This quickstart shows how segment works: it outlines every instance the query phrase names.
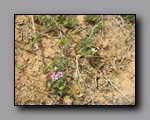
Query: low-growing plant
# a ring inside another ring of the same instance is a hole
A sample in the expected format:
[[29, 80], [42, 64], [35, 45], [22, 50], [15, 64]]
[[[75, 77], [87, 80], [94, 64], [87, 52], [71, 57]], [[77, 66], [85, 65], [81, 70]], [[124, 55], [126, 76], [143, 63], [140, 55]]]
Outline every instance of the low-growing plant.
[[41, 24], [42, 24], [44, 30], [48, 32], [51, 31], [56, 30], [59, 26], [60, 25], [56, 22], [54, 20], [53, 16], [49, 15], [38, 15], [37, 18], [40, 23]]
[[68, 65], [68, 59], [64, 57], [59, 57], [55, 59], [47, 66], [44, 66], [40, 65], [39, 68], [41, 70], [41, 74], [43, 74], [47, 73], [51, 71], [60, 71], [58, 70], [62, 71], [66, 70], [66, 68]]
[[64, 57], [58, 57], [60, 58], [56, 58], [53, 62], [55, 63], [53, 63], [56, 69], [62, 71], [66, 70], [66, 68], [68, 65], [68, 59]]
[[77, 20], [76, 16], [71, 16], [73, 17], [67, 17], [66, 21], [64, 23], [65, 27], [67, 27], [67, 28], [71, 29], [77, 24]]
[[101, 19], [101, 16], [99, 15], [87, 15], [86, 17], [85, 15], [85, 20], [87, 23], [92, 24], [92, 26], [90, 25], [87, 26], [85, 30], [86, 30], [88, 36], [89, 35], [90, 35], [92, 31], [93, 33], [94, 34], [99, 32], [99, 30], [101, 30], [106, 26]]
[[96, 33], [100, 30], [106, 26], [103, 22], [102, 24], [102, 21], [98, 21], [100, 22], [96, 23], [96, 26], [94, 27], [96, 27], [94, 31], [94, 33]]
[[135, 15], [122, 15], [127, 21], [131, 23], [135, 23]]
[[92, 39], [88, 38], [84, 38], [81, 42], [77, 47], [77, 50], [82, 52], [79, 53], [83, 56], [88, 56], [90, 54], [92, 43]]
[[58, 97], [56, 96], [61, 96], [61, 97], [65, 96], [69, 97], [67, 96], [71, 96], [69, 95], [69, 91], [67, 87], [67, 83], [66, 82], [67, 78], [63, 72], [59, 71], [56, 73], [54, 73], [54, 72], [49, 75], [49, 79], [47, 81], [47, 86], [50, 92], [49, 96], [53, 98]]
[[39, 67], [41, 70], [41, 74], [44, 74], [50, 71], [49, 68], [49, 67], [44, 66], [40, 65]]
[[93, 56], [93, 54], [97, 51], [98, 47], [97, 49], [96, 45], [94, 45], [93, 40], [92, 38], [87, 37], [85, 38], [81, 41], [77, 47], [78, 58], [79, 57], [89, 57]]
[[65, 15], [57, 15], [56, 17], [56, 21], [60, 23], [63, 23], [66, 19], [67, 16]]
[[63, 24], [66, 28], [70, 29], [74, 28], [75, 25], [77, 25], [78, 19], [77, 21], [76, 15], [59, 15], [56, 17], [56, 21]]
[[[106, 26], [107, 25], [103, 24], [100, 20], [99, 22], [95, 24], [95, 28], [93, 32], [93, 34], [100, 32], [98, 31], [100, 30]], [[90, 36], [91, 33], [93, 28], [91, 26], [87, 26], [85, 30], [86, 30], [88, 36]]]
[[88, 36], [91, 34], [92, 28], [91, 26], [87, 26], [85, 29]]
[[85, 17], [85, 21], [88, 23], [92, 24], [96, 24], [97, 20], [99, 19], [100, 15], [86, 15]]
[[73, 32], [71, 29], [67, 34], [68, 35], [65, 35], [62, 39], [58, 41], [58, 44], [60, 44], [64, 46], [66, 45], [68, 41], [67, 40], [69, 37]]

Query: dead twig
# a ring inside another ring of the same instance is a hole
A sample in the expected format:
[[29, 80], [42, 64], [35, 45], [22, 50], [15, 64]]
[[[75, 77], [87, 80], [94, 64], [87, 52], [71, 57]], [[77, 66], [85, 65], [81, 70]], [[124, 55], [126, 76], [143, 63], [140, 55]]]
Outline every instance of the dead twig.
[[[102, 38], [105, 40], [104, 27], [102, 27]], [[104, 15], [102, 15], [102, 23], [104, 26]]]
[[26, 25], [26, 40], [28, 37], [28, 25]]
[[[35, 42], [36, 49], [38, 50], [38, 55], [42, 63], [43, 67], [45, 66], [43, 60], [42, 56], [41, 55], [38, 45], [38, 44], [39, 43]], [[34, 34], [34, 39], [36, 36], [36, 29], [35, 28], [33, 15], [31, 15], [32, 22], [32, 26]]]
[[79, 66], [78, 68], [79, 65], [78, 60], [78, 56], [76, 54], [76, 68], [75, 75], [75, 79], [79, 78], [80, 81], [78, 82], [82, 82], [82, 80], [81, 75], [79, 71]]
[[118, 92], [124, 97], [131, 103], [132, 103], [121, 90], [112, 83], [111, 80], [108, 79], [101, 71], [97, 69], [95, 65], [92, 63], [95, 68], [100, 74], [102, 76], [106, 79], [104, 80], [107, 80]]
[[97, 24], [101, 17], [99, 17], [96, 24], [94, 26], [91, 31], [91, 33], [89, 37], [87, 38], [90, 39], [94, 33], [94, 31], [97, 26]]
[[95, 77], [95, 86], [97, 89], [98, 86], [98, 82], [97, 84], [98, 80], [97, 82], [97, 77]]
[[125, 97], [131, 104], [131, 102], [123, 92], [110, 81], [112, 80], [109, 80], [99, 69], [98, 71], [102, 77], [103, 76], [105, 79], [106, 80], [119, 92], [123, 97]]
[[119, 20], [121, 25], [125, 24], [124, 23], [124, 21], [121, 15], [118, 15], [118, 20]]
[[89, 100], [84, 102], [82, 105], [86, 105], [92, 101], [92, 99]]

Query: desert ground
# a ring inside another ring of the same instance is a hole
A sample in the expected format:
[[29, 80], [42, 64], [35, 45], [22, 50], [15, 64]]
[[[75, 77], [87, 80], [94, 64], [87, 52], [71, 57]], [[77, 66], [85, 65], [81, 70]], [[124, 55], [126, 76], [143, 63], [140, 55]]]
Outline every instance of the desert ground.
[[15, 15], [15, 82], [15, 105], [135, 105], [135, 19], [131, 19], [134, 16], [128, 15], [56, 15]]

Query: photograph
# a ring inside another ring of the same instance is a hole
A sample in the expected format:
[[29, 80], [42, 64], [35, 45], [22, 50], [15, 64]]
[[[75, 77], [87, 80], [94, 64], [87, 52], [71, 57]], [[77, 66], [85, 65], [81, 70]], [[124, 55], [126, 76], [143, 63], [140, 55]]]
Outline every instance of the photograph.
[[14, 14], [14, 70], [15, 68], [14, 77], [14, 106], [19, 106], [36, 105], [40, 106], [47, 105], [72, 105], [101, 106], [105, 105], [118, 106], [136, 106], [136, 99], [135, 67], [135, 45], [136, 31], [135, 33], [136, 25], [136, 14]]

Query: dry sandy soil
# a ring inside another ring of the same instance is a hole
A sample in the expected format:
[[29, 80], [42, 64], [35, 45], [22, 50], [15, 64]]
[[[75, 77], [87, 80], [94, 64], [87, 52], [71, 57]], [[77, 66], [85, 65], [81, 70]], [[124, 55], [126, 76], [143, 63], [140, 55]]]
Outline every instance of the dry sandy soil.
[[[105, 26], [103, 29], [95, 33], [93, 40], [96, 45], [99, 49], [94, 55], [99, 57], [83, 58], [79, 59], [79, 69], [82, 79], [79, 84], [79, 80], [75, 80], [74, 75], [77, 68], [68, 68], [68, 85], [72, 94], [71, 98], [69, 100], [59, 96], [54, 100], [49, 96], [50, 92], [46, 86], [46, 80], [49, 76], [50, 73], [41, 74], [40, 66], [42, 65], [41, 61], [38, 55], [38, 50], [35, 49], [35, 44], [29, 44], [32, 42], [27, 35], [27, 30], [32, 29], [32, 25], [27, 26], [28, 23], [32, 24], [31, 20], [31, 16], [27, 15], [18, 15], [15, 21], [15, 105], [134, 105], [135, 103], [135, 38], [134, 34], [135, 30], [134, 25], [133, 27], [129, 27], [125, 20], [119, 20], [117, 15], [106, 15], [104, 20]], [[39, 48], [44, 64], [48, 66], [50, 62], [56, 58], [65, 56], [61, 46], [57, 46], [51, 47], [59, 41], [60, 34], [55, 34], [55, 32], [46, 32], [40, 35]], [[76, 53], [69, 45], [67, 51], [66, 55], [70, 62], [70, 64], [74, 64], [76, 67]], [[83, 31], [77, 32], [71, 35], [77, 45], [86, 34], [84, 30]], [[84, 20], [84, 15], [77, 15], [78, 23], [78, 27], [85, 26], [87, 25]], [[42, 33], [42, 26], [35, 21], [36, 32]], [[65, 35], [68, 31], [67, 28], [62, 29]]]

